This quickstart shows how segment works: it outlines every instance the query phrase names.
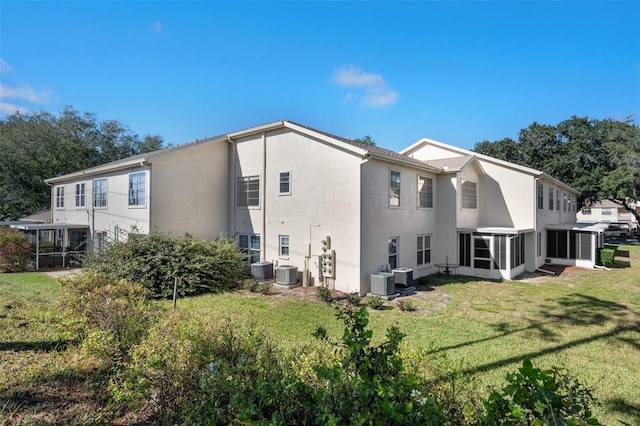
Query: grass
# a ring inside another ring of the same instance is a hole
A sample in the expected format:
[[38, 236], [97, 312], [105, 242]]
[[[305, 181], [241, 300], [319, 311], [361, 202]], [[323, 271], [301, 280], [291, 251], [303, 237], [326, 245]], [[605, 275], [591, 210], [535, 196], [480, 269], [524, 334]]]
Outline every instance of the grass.
[[[376, 339], [383, 339], [387, 326], [397, 325], [406, 335], [404, 348], [435, 360], [444, 355], [463, 371], [474, 376], [480, 389], [491, 383], [502, 384], [507, 372], [517, 370], [524, 357], [531, 357], [539, 367], [562, 366], [592, 388], [603, 405], [596, 409], [597, 417], [606, 425], [640, 424], [640, 261], [640, 246], [625, 246], [630, 252], [630, 259], [619, 259], [610, 271], [568, 270], [558, 277], [547, 276], [525, 281], [486, 282], [462, 277], [433, 277], [410, 298], [417, 310], [403, 313], [391, 302], [392, 309], [370, 311], [370, 323]], [[100, 385], [100, 378], [89, 360], [81, 357], [56, 307], [58, 287], [56, 281], [41, 274], [4, 274], [0, 279], [0, 419], [39, 421], [53, 419], [59, 423], [93, 423], [109, 418], [109, 408]], [[195, 312], [199, 316], [214, 321], [232, 318], [238, 321], [248, 321], [268, 330], [279, 344], [293, 351], [316, 343], [311, 334], [317, 326], [323, 325], [334, 337], [342, 334], [342, 326], [335, 318], [331, 307], [313, 297], [297, 300], [275, 294], [267, 296], [253, 293], [227, 293], [178, 300], [178, 308]], [[53, 408], [46, 408], [43, 399], [51, 398]], [[63, 404], [59, 402], [64, 395], [68, 400]], [[169, 306], [171, 302], [157, 302]]]

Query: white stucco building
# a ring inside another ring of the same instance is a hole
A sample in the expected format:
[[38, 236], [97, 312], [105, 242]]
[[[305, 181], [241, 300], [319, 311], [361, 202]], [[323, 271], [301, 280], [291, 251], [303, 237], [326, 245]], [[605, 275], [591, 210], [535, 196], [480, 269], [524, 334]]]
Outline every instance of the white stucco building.
[[[541, 172], [427, 139], [421, 140], [399, 153], [358, 143], [287, 121], [280, 121], [122, 160], [46, 180], [52, 188], [53, 224], [86, 225], [89, 247], [99, 248], [105, 241], [126, 238], [131, 234], [148, 234], [152, 229], [210, 239], [222, 235], [235, 238], [240, 248], [248, 252], [252, 262], [265, 261], [309, 271], [310, 283], [362, 294], [369, 292], [370, 276], [386, 266], [411, 268], [415, 278], [437, 272], [439, 264], [459, 264], [459, 273], [482, 277], [509, 279], [548, 262], [594, 266], [602, 233], [575, 223], [577, 191]], [[329, 241], [332, 271], [322, 272], [323, 241]]]

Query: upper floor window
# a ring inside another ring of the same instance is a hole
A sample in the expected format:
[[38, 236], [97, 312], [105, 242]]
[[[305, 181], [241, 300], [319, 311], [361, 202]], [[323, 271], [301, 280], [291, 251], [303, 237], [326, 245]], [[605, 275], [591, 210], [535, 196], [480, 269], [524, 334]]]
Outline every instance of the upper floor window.
[[560, 211], [560, 194], [559, 190], [556, 190], [556, 210], [559, 211]]
[[80, 183], [75, 185], [75, 206], [78, 207], [85, 207], [85, 183]]
[[64, 186], [56, 186], [55, 189], [55, 194], [56, 205], [55, 203], [56, 208], [64, 208]]
[[582, 215], [591, 215], [591, 208], [583, 208], [582, 211]]
[[282, 257], [288, 257], [289, 255], [290, 244], [289, 241], [289, 236], [287, 235], [280, 235], [279, 238], [279, 256]]
[[550, 187], [548, 193], [548, 202], [549, 206], [548, 207], [550, 211], [553, 211], [554, 209], [554, 189]]
[[399, 171], [390, 170], [390, 174], [389, 195], [389, 206], [394, 207], [399, 207], [400, 205], [401, 180], [401, 175]]
[[431, 263], [431, 235], [419, 235], [417, 238], [417, 265], [420, 266], [427, 265]]
[[99, 208], [103, 208], [107, 206], [107, 178], [101, 178], [99, 179], [95, 179], [93, 183], [93, 194], [94, 198], [93, 203], [94, 203], [94, 207]]
[[287, 195], [291, 194], [291, 189], [290, 185], [291, 183], [291, 179], [290, 181], [291, 176], [290, 172], [281, 172], [279, 175], [279, 193], [282, 195]]
[[563, 192], [563, 211], [566, 212], [567, 210], [567, 205], [568, 201], [566, 193]]
[[418, 207], [423, 208], [433, 208], [433, 179], [421, 176], [418, 176]]
[[241, 177], [237, 179], [237, 207], [258, 207], [260, 202], [260, 176], [248, 176], [246, 177]]
[[543, 186], [541, 183], [537, 183], [537, 207], [538, 209], [542, 209], [544, 208], [543, 205], [544, 198], [543, 193]]
[[464, 209], [477, 209], [477, 185], [475, 182], [467, 181], [463, 181], [461, 187], [461, 207]]
[[146, 173], [143, 171], [129, 174], [128, 204], [130, 206], [145, 206], [145, 191], [146, 187], [145, 183], [146, 177]]

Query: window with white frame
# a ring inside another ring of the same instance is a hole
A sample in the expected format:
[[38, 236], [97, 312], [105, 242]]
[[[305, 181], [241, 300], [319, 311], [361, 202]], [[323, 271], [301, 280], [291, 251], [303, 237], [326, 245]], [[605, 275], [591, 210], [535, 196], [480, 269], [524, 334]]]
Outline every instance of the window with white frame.
[[287, 235], [280, 235], [279, 238], [279, 256], [282, 257], [288, 257], [290, 252], [290, 237]]
[[64, 186], [57, 186], [55, 187], [55, 191], [56, 197], [55, 195], [56, 205], [55, 203], [56, 208], [60, 209], [64, 208]]
[[417, 266], [425, 266], [431, 264], [431, 234], [421, 235], [417, 236]]
[[566, 212], [567, 210], [567, 197], [566, 193], [563, 192], [563, 212]]
[[290, 172], [286, 171], [288, 172], [280, 172], [279, 177], [279, 191], [280, 195], [290, 195], [291, 193], [291, 176]]
[[556, 210], [559, 211], [560, 211], [560, 191], [558, 190], [556, 190]]
[[461, 207], [464, 209], [477, 209], [477, 183], [470, 181], [463, 181], [461, 185]]
[[75, 185], [75, 206], [78, 208], [85, 207], [85, 183], [79, 183]]
[[237, 180], [237, 207], [259, 207], [260, 203], [260, 176], [253, 176], [239, 177]]
[[612, 209], [610, 208], [602, 208], [601, 213], [604, 217], [604, 215], [608, 216], [612, 215]]
[[541, 183], [537, 183], [537, 208], [541, 210], [544, 208], [543, 204], [544, 200], [543, 191], [543, 186]]
[[239, 250], [247, 255], [247, 262], [250, 264], [255, 263], [260, 261], [260, 235], [254, 234], [238, 234], [238, 246]]
[[398, 268], [398, 249], [399, 237], [390, 237], [388, 240], [388, 263], [392, 270]]
[[95, 235], [94, 249], [99, 251], [103, 250], [106, 246], [107, 238], [107, 232], [105, 231], [97, 231]]
[[554, 189], [550, 187], [549, 186], [548, 195], [548, 209], [551, 211], [555, 210], [554, 209]]
[[422, 176], [418, 176], [418, 207], [423, 208], [433, 208], [433, 180], [434, 179]]
[[400, 205], [401, 180], [401, 175], [399, 171], [390, 170], [389, 196], [389, 206], [394, 207], [399, 207]]
[[93, 204], [95, 208], [107, 208], [107, 179], [105, 178], [94, 179], [93, 186]]
[[146, 187], [146, 174], [143, 170], [142, 172], [138, 172], [129, 174], [128, 205], [131, 206], [144, 206], [146, 201], [145, 199]]

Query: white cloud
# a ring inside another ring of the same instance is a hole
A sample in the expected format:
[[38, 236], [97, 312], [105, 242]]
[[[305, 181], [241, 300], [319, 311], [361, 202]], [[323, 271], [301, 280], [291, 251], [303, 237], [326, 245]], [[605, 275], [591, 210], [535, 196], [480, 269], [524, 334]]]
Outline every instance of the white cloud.
[[[344, 87], [355, 88], [363, 88], [362, 101], [362, 105], [375, 108], [389, 106], [395, 104], [399, 99], [399, 94], [391, 89], [380, 74], [366, 72], [360, 68], [353, 65], [338, 68], [334, 73], [333, 81], [339, 85]], [[345, 102], [350, 100], [354, 94], [348, 93], [343, 100]]]
[[1, 59], [0, 60], [0, 73], [3, 73], [12, 71], [13, 69], [5, 60]]
[[37, 104], [42, 104], [51, 102], [55, 100], [56, 96], [54, 92], [50, 90], [35, 91], [31, 86], [24, 84], [17, 87], [11, 87], [0, 84], [0, 99], [15, 99]]
[[10, 115], [16, 112], [19, 112], [24, 113], [28, 112], [28, 109], [24, 107], [10, 103], [0, 102], [0, 115]]
[[153, 29], [155, 33], [160, 34], [162, 33], [162, 24], [160, 21], [156, 21], [153, 25]]

